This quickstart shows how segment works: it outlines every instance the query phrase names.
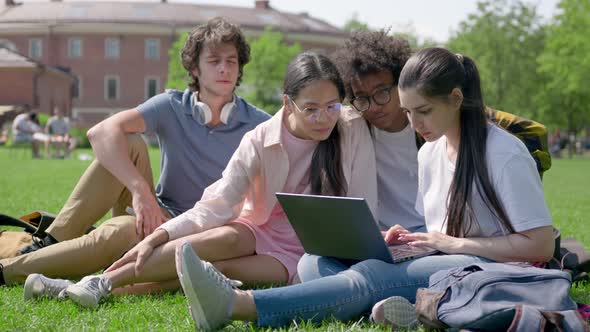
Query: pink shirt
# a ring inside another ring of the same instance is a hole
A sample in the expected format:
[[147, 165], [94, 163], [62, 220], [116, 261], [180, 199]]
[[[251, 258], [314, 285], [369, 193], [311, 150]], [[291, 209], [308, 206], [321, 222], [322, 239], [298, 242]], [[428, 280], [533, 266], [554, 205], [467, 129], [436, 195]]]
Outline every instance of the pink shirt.
[[[239, 217], [258, 225], [266, 224], [277, 203], [275, 193], [285, 190], [290, 169], [288, 156], [281, 143], [282, 109], [273, 118], [259, 125], [245, 135], [236, 151], [230, 160], [220, 179], [205, 189], [201, 200], [197, 202], [193, 208], [158, 227], [166, 230], [171, 240], [223, 225]], [[366, 121], [354, 110], [346, 108], [341, 113], [338, 123], [340, 134], [343, 172], [348, 188], [347, 197], [365, 197], [373, 215], [377, 215], [376, 171], [374, 149]]]
[[289, 171], [286, 184], [282, 191], [292, 193], [311, 193], [310, 176], [310, 166], [314, 151], [319, 142], [311, 140], [300, 139], [290, 133], [284, 124], [282, 124], [281, 140], [289, 162]]
[[[296, 278], [298, 261], [305, 252], [297, 236], [280, 204], [276, 203], [268, 221], [262, 225], [257, 225], [246, 219], [241, 217], [231, 222], [236, 222], [248, 227], [255, 237], [256, 241], [256, 255], [269, 255], [281, 262], [288, 272], [288, 282], [292, 283]], [[283, 192], [296, 193], [311, 193], [310, 176], [310, 166], [314, 151], [318, 144], [317, 141], [301, 139], [296, 137], [290, 133], [283, 123], [281, 130], [281, 143], [289, 161], [289, 172]]]

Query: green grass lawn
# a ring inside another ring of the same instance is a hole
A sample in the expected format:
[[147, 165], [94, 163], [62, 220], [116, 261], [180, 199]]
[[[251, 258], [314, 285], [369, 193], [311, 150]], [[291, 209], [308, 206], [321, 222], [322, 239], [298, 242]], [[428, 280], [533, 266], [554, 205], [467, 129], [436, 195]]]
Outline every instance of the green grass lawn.
[[[173, 293], [156, 296], [137, 296], [111, 297], [96, 310], [82, 309], [70, 301], [54, 301], [26, 302], [22, 300], [23, 286], [0, 287], [0, 331], [51, 330], [59, 331], [104, 330], [185, 330], [194, 329], [182, 293]], [[28, 151], [10, 151], [0, 146], [0, 213], [18, 216], [37, 209], [57, 213], [76, 182], [90, 162], [76, 159], [79, 154], [93, 154], [88, 150], [77, 151], [71, 160], [32, 160]], [[544, 181], [546, 198], [556, 226], [560, 228], [564, 237], [574, 236], [585, 244], [586, 248], [590, 250], [590, 228], [584, 226], [590, 213], [590, 157], [567, 160], [554, 160], [552, 169], [545, 174]], [[365, 317], [356, 322], [342, 323], [329, 320], [318, 326], [307, 324], [292, 324], [286, 331], [306, 330], [333, 331], [367, 330], [386, 331], [367, 323]], [[572, 297], [579, 302], [590, 303], [590, 283], [573, 286]], [[159, 156], [156, 150], [151, 150], [152, 167], [157, 178], [159, 166]], [[228, 330], [258, 330], [251, 325], [234, 323]]]

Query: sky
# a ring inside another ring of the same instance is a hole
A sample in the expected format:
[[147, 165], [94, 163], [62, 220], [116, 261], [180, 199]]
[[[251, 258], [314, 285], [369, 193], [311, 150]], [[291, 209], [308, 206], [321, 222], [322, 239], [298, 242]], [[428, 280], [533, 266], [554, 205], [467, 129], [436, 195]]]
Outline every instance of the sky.
[[[470, 13], [475, 13], [477, 0], [270, 0], [270, 4], [274, 9], [295, 13], [306, 12], [312, 16], [326, 21], [338, 27], [342, 27], [354, 14], [359, 21], [367, 23], [372, 28], [382, 28], [391, 27], [395, 31], [404, 31], [413, 30], [422, 38], [430, 38], [443, 43], [449, 38], [451, 30], [456, 30], [460, 22], [466, 19]], [[168, 2], [185, 2], [250, 7], [254, 6], [254, 0], [168, 0]], [[540, 15], [549, 20], [556, 12], [556, 5], [559, 0], [525, 0], [526, 2], [538, 5]], [[34, 1], [50, 1], [48, 0], [20, 0], [25, 2]], [[97, 1], [95, 0], [61, 0], [65, 1]], [[157, 0], [124, 0], [128, 1], [159, 1]]]
[[[469, 14], [475, 12], [477, 0], [471, 0], [323, 0], [270, 0], [270, 6], [278, 10], [297, 13], [306, 12], [312, 16], [322, 19], [336, 26], [340, 27], [356, 13], [357, 19], [368, 24], [372, 28], [392, 27], [392, 29], [406, 29], [410, 23], [421, 38], [428, 37], [443, 43], [448, 39], [451, 29], [456, 30], [460, 22], [466, 19]], [[540, 15], [549, 20], [556, 12], [556, 5], [559, 0], [524, 0], [527, 2], [538, 6]], [[254, 0], [167, 0], [171, 1], [177, 1], [250, 7], [254, 6]]]

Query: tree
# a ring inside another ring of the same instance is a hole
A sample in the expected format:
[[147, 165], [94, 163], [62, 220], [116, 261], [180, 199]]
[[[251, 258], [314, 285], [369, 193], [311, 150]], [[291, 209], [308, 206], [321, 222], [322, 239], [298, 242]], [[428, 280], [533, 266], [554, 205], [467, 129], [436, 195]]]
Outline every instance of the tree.
[[574, 134], [582, 128], [590, 124], [590, 96], [588, 88], [590, 84], [590, 40], [587, 35], [590, 30], [590, 3], [586, 0], [563, 0], [557, 5], [561, 12], [556, 16], [552, 25], [548, 27], [546, 47], [538, 58], [539, 64], [539, 72], [547, 77], [546, 83], [541, 91], [536, 95], [543, 114], [543, 118], [547, 121], [558, 126], [566, 126], [569, 132]]
[[466, 21], [461, 22], [458, 31], [454, 33], [448, 43], [448, 48], [456, 52], [464, 54], [475, 60], [480, 72], [485, 102], [492, 107], [535, 119], [539, 117], [538, 108], [535, 104], [535, 96], [543, 85], [544, 75], [537, 72], [537, 57], [543, 51], [545, 42], [545, 29], [534, 5], [527, 4], [519, 0], [500, 0], [496, 1], [479, 1], [477, 7], [477, 12], [469, 15]]
[[172, 45], [169, 51], [168, 77], [166, 85], [167, 88], [174, 89], [183, 90], [187, 88], [187, 84], [188, 74], [186, 70], [182, 65], [180, 54], [183, 47], [189, 34], [182, 34], [184, 35], [179, 35], [175, 42]]
[[393, 36], [407, 40], [413, 50], [418, 50], [430, 47], [434, 47], [440, 44], [435, 40], [429, 37], [420, 37], [413, 23], [410, 22], [404, 25], [399, 25], [392, 34]]
[[[384, 29], [389, 29], [391, 35], [399, 38], [406, 39], [409, 43], [412, 49], [417, 50], [429, 47], [433, 47], [439, 45], [440, 43], [433, 39], [428, 37], [420, 37], [417, 32], [413, 24], [409, 22], [410, 23], [398, 25], [394, 28], [390, 27]], [[367, 23], [363, 22], [358, 19], [358, 13], [355, 12], [349, 20], [344, 24], [343, 30], [350, 32], [363, 31], [371, 31]]]
[[276, 112], [280, 107], [282, 102], [280, 94], [284, 78], [288, 64], [297, 54], [301, 52], [301, 48], [298, 43], [288, 46], [285, 42], [281, 33], [273, 31], [271, 27], [267, 27], [263, 33], [257, 38], [250, 41], [251, 53], [251, 60], [244, 68], [243, 82], [240, 88], [240, 94], [250, 102], [270, 113]]
[[358, 18], [358, 13], [354, 12], [351, 17], [351, 18], [348, 19], [343, 28], [344, 31], [352, 32], [357, 31], [369, 31], [371, 30], [366, 22], [361, 22]]

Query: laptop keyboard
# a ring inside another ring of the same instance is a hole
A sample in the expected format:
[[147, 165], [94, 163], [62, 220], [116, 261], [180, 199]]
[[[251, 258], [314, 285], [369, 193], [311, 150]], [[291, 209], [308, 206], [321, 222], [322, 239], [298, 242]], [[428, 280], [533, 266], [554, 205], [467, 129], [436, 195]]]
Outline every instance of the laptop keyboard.
[[392, 256], [394, 260], [401, 260], [407, 258], [409, 258], [429, 252], [432, 252], [432, 249], [426, 248], [412, 247], [408, 245], [398, 245], [394, 246], [390, 246], [389, 249]]

